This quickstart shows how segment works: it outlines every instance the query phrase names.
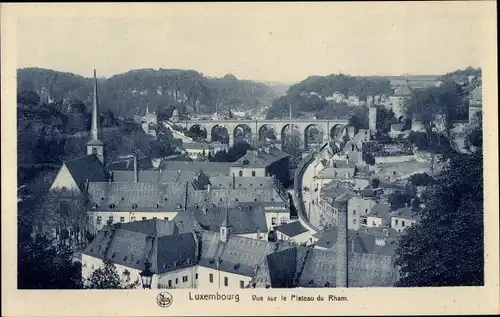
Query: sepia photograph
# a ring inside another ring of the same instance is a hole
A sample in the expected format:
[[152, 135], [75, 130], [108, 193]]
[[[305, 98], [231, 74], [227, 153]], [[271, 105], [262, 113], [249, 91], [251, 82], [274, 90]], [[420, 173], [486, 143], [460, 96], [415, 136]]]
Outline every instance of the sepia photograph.
[[[484, 130], [485, 73], [496, 73], [496, 65], [487, 64], [486, 26], [484, 8], [495, 8], [490, 1], [483, 5], [457, 1], [439, 5], [435, 3], [343, 3], [245, 3], [177, 3], [149, 4], [143, 15], [133, 13], [141, 4], [103, 4], [107, 10], [94, 9], [95, 16], [88, 14], [93, 5], [61, 5], [61, 15], [48, 15], [51, 4], [1, 6], [14, 16], [14, 58], [12, 80], [16, 106], [2, 101], [2, 118], [7, 107], [16, 118], [10, 169], [16, 166], [17, 186], [11, 178], [9, 186], [17, 189], [16, 230], [11, 239], [16, 243], [15, 281], [17, 290], [122, 290], [128, 292], [155, 290], [150, 304], [165, 309], [181, 297], [179, 289], [188, 301], [226, 301], [276, 301], [266, 296], [271, 289], [292, 290], [282, 301], [320, 301], [320, 296], [296, 292], [309, 289], [330, 289], [325, 301], [336, 302], [350, 301], [342, 289], [389, 289], [485, 286], [485, 213], [498, 213], [498, 195], [489, 210], [485, 198], [483, 139], [498, 130]], [[119, 16], [126, 7], [132, 16]]]

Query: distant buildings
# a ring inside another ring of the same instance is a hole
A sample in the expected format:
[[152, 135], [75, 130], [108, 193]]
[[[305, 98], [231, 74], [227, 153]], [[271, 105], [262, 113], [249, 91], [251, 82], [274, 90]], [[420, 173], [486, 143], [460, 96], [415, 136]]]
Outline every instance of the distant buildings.
[[481, 121], [482, 111], [482, 86], [478, 86], [471, 92], [469, 102], [468, 116], [469, 124], [473, 124], [471, 125], [477, 124], [480, 119]]
[[152, 136], [156, 136], [157, 133], [156, 133], [158, 122], [157, 114], [154, 112], [149, 112], [149, 104], [146, 105], [145, 115], [142, 117], [141, 122], [141, 126], [145, 133]]

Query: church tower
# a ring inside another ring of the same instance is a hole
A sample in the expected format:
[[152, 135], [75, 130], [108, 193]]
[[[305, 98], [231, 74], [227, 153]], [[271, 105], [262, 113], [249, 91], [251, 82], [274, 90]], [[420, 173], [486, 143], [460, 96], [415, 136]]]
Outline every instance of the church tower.
[[369, 129], [372, 134], [376, 133], [377, 112], [377, 108], [375, 106], [371, 106], [370, 108], [369, 106], [369, 112], [368, 116], [369, 122]]
[[226, 207], [225, 218], [220, 227], [220, 242], [225, 243], [227, 243], [231, 232], [231, 226], [230, 226], [228, 213], [229, 211], [229, 206], [227, 205]]
[[91, 124], [90, 139], [88, 143], [86, 144], [87, 148], [87, 155], [96, 154], [100, 161], [104, 164], [104, 144], [99, 140], [100, 124], [100, 115], [98, 97], [97, 80], [96, 75], [96, 71], [94, 68], [94, 75], [93, 96], [92, 119]]

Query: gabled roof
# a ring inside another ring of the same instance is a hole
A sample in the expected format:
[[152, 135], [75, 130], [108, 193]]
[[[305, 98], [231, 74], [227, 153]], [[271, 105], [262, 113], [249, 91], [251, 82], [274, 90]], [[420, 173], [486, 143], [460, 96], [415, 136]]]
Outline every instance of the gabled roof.
[[191, 266], [196, 262], [196, 241], [193, 233], [186, 233], [162, 236], [157, 237], [148, 235], [141, 232], [136, 232], [114, 227], [110, 228], [107, 227], [98, 233], [96, 237], [85, 249], [82, 253], [94, 257], [121, 265], [139, 270], [143, 270], [146, 259], [152, 264], [151, 269], [154, 272], [159, 274]]
[[303, 226], [300, 222], [301, 221], [295, 221], [293, 222], [289, 222], [285, 224], [275, 227], [275, 230], [280, 232], [284, 234], [289, 237], [293, 237], [300, 234], [308, 231], [308, 229]]
[[[234, 208], [229, 208], [228, 211], [229, 223], [232, 229], [231, 230], [232, 234], [248, 234], [260, 232], [264, 233], [268, 231], [265, 213], [264, 209], [260, 206], [255, 207], [253, 206], [241, 206]], [[218, 232], [223, 221], [225, 221], [225, 216], [226, 208], [222, 207], [210, 208], [195, 208], [191, 209], [195, 219], [204, 230]]]
[[382, 217], [384, 216], [390, 212], [390, 205], [385, 203], [377, 203], [372, 207], [371, 211], [368, 215], [368, 216], [375, 217]]
[[215, 269], [219, 267], [220, 270], [249, 277], [253, 277], [260, 265], [262, 265], [267, 255], [292, 247], [287, 244], [282, 244], [238, 236], [230, 235], [227, 243], [219, 243], [219, 233], [202, 230], [201, 234], [201, 242], [202, 246], [201, 257], [199, 265]]
[[[196, 171], [182, 171], [142, 170], [144, 171], [138, 170], [138, 182], [155, 183], [173, 183], [184, 184], [193, 181], [196, 175]], [[134, 182], [134, 170], [116, 170], [112, 172], [113, 174], [113, 178], [115, 182], [127, 182], [131, 183]]]
[[401, 132], [402, 131], [403, 131], [404, 124], [400, 123], [395, 123], [390, 125], [391, 129], [392, 130]]
[[89, 182], [104, 182], [108, 179], [108, 174], [105, 168], [97, 156], [97, 155], [93, 154], [65, 162], [64, 163], [77, 185], [82, 191], [86, 180], [88, 179]]
[[408, 219], [413, 219], [417, 220], [417, 218], [410, 207], [404, 207], [396, 210], [391, 213], [391, 217], [398, 217]]
[[210, 177], [209, 181], [212, 189], [227, 188], [233, 188], [233, 180], [234, 182], [234, 188], [273, 188], [276, 184], [276, 180], [272, 177], [242, 177], [222, 176], [217, 177]]
[[274, 147], [267, 147], [265, 148], [261, 148], [257, 150], [247, 150], [246, 154], [236, 161], [229, 166], [233, 167], [265, 167], [269, 166], [274, 163], [290, 156], [289, 154], [278, 149]]
[[139, 221], [135, 221], [126, 223], [122, 223], [116, 224], [121, 229], [133, 232], [137, 232], [146, 234], [150, 236], [160, 237], [161, 236], [177, 234], [178, 233], [178, 229], [175, 222], [167, 220], [158, 219], [155, 221], [145, 220]]

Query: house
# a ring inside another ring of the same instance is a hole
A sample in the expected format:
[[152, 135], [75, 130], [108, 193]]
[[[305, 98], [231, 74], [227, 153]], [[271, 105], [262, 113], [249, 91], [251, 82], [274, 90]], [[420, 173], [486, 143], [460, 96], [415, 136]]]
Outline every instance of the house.
[[158, 124], [158, 117], [154, 111], [153, 112], [149, 112], [149, 105], [150, 104], [146, 103], [146, 111], [144, 115], [141, 119], [141, 126], [143, 131], [147, 134], [155, 137], [156, 135], [156, 131]]
[[398, 119], [404, 116], [404, 106], [407, 100], [411, 97], [412, 91], [409, 86], [408, 80], [407, 82], [398, 86], [390, 97], [390, 106], [394, 113], [395, 113], [395, 117]]
[[234, 174], [237, 177], [263, 177], [274, 176], [283, 183], [288, 182], [288, 168], [290, 155], [274, 147], [268, 146], [264, 146], [255, 150], [247, 150], [246, 154], [236, 161], [230, 164], [230, 174]]
[[294, 242], [300, 244], [306, 243], [311, 241], [311, 235], [307, 228], [306, 228], [298, 221], [292, 221], [294, 222], [289, 222], [275, 227], [276, 236], [277, 240], [282, 241], [287, 241]]
[[390, 226], [390, 205], [385, 203], [377, 203], [372, 207], [371, 212], [361, 219], [362, 224], [368, 227], [375, 227]]
[[405, 207], [397, 209], [390, 214], [390, 220], [391, 228], [395, 230], [399, 233], [403, 232], [406, 228], [410, 227], [416, 223], [417, 223], [419, 219], [418, 215], [415, 214], [410, 207]]
[[394, 138], [398, 138], [401, 135], [403, 135], [404, 129], [403, 131], [404, 125], [403, 123], [395, 123], [390, 125], [390, 129], [389, 136], [394, 139]]
[[203, 170], [206, 175], [210, 177], [215, 176], [230, 176], [230, 163], [224, 162], [195, 162], [173, 161], [163, 161], [158, 168], [164, 171], [188, 171], [195, 172], [201, 170]]
[[218, 151], [229, 150], [226, 144], [211, 143], [195, 142], [190, 142], [188, 143], [183, 143], [182, 147], [189, 157], [194, 160], [208, 157], [210, 155], [215, 155]]

